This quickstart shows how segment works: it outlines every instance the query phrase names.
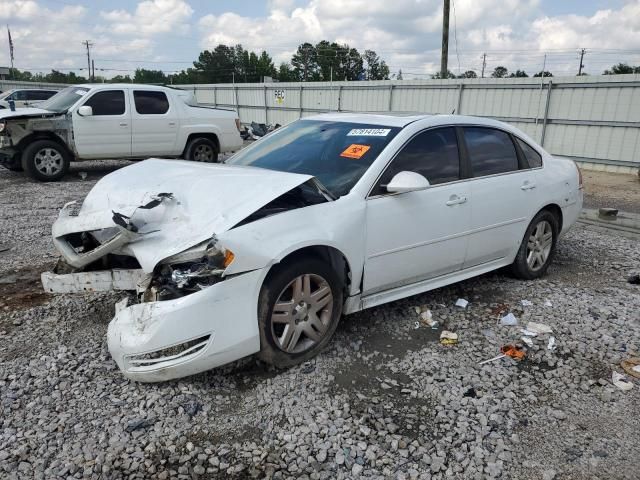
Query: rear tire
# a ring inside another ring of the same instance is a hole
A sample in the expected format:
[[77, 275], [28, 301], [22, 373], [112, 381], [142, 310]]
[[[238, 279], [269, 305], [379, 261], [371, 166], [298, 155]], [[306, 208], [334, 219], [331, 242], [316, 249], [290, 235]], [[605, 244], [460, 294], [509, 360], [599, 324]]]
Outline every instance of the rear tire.
[[534, 218], [528, 227], [526, 231], [515, 259], [512, 265], [512, 271], [517, 278], [529, 280], [539, 278], [545, 274], [555, 254], [557, 240], [559, 232], [559, 224], [558, 220], [554, 214], [547, 210], [541, 210]]
[[57, 142], [49, 140], [37, 140], [28, 145], [23, 151], [22, 160], [22, 167], [29, 176], [39, 181], [45, 182], [58, 181], [68, 172], [70, 163], [70, 156], [66, 149]]
[[262, 360], [279, 368], [285, 368], [304, 362], [321, 352], [329, 342], [336, 329], [342, 313], [343, 293], [341, 282], [335, 271], [327, 264], [321, 260], [313, 258], [302, 258], [297, 261], [275, 267], [276, 269], [265, 281], [259, 296], [258, 313], [261, 347], [258, 357]]
[[185, 159], [195, 161], [210, 163], [216, 163], [218, 159], [218, 148], [215, 142], [208, 138], [198, 137], [189, 142], [185, 150]]

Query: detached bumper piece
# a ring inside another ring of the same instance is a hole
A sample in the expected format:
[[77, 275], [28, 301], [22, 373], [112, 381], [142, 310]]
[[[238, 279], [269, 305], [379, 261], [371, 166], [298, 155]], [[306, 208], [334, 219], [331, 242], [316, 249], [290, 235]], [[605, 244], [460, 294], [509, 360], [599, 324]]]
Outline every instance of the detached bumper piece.
[[45, 291], [52, 293], [104, 292], [113, 290], [126, 291], [136, 291], [139, 284], [145, 279], [146, 275], [141, 269], [125, 269], [121, 270], [109, 270], [63, 274], [59, 274], [52, 272], [45, 272], [41, 274], [41, 280]]

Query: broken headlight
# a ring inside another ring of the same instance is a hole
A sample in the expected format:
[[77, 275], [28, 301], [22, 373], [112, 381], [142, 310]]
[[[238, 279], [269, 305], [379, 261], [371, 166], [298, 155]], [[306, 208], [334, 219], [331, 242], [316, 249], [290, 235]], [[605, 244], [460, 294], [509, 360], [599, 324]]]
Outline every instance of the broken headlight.
[[200, 245], [167, 259], [157, 267], [150, 289], [153, 298], [157, 300], [165, 300], [179, 297], [193, 293], [213, 285], [221, 281], [225, 270], [234, 261], [234, 254], [229, 250], [220, 247], [215, 239], [204, 246]]

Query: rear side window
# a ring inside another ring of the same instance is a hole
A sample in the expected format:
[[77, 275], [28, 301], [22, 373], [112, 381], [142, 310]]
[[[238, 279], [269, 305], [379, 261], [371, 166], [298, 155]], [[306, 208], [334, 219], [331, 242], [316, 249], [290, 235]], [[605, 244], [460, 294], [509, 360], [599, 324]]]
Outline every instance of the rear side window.
[[53, 91], [41, 90], [30, 90], [32, 91], [28, 91], [28, 96], [29, 100], [47, 100], [57, 92]]
[[125, 113], [125, 100], [124, 91], [120, 90], [109, 90], [98, 92], [89, 98], [84, 104], [84, 105], [92, 107], [93, 112], [93, 116], [121, 115]]
[[472, 127], [464, 127], [464, 134], [473, 176], [477, 177], [504, 173], [518, 170], [518, 159], [515, 147], [509, 135], [503, 131], [490, 128]]
[[542, 158], [540, 154], [528, 144], [515, 136], [517, 142], [523, 153], [527, 161], [530, 168], [537, 168], [542, 166]]
[[164, 92], [158, 91], [136, 91], [134, 93], [134, 99], [136, 112], [140, 114], [165, 114], [169, 109], [169, 102]]
[[409, 171], [417, 173], [423, 176], [433, 185], [455, 181], [460, 178], [460, 170], [457, 140], [454, 128], [447, 127], [425, 131], [417, 135], [407, 143], [387, 168], [373, 194], [377, 195], [387, 193], [383, 185], [387, 185], [396, 174], [402, 171]]

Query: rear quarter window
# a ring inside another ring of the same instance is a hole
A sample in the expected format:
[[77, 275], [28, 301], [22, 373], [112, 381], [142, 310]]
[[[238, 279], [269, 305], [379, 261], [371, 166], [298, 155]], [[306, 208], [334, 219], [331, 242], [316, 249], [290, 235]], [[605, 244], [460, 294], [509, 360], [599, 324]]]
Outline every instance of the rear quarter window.
[[540, 154], [528, 144], [519, 138], [515, 137], [518, 144], [528, 164], [529, 168], [538, 168], [542, 166], [542, 158]]

